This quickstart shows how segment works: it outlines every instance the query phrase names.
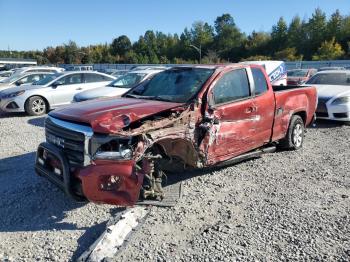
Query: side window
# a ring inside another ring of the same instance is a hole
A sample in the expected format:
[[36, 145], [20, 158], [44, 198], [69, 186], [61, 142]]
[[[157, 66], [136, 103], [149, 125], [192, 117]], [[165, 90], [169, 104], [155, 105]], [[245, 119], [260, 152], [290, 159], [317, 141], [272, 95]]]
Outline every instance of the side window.
[[107, 76], [102, 76], [103, 81], [113, 81], [114, 79]]
[[250, 95], [250, 89], [247, 75], [245, 69], [239, 69], [227, 73], [221, 77], [215, 85], [213, 89], [214, 100], [215, 104], [219, 104], [237, 100], [251, 96]]
[[78, 84], [82, 83], [82, 79], [81, 74], [71, 74], [73, 75], [69, 75], [62, 78], [56, 81], [57, 84], [60, 85], [67, 85]]
[[35, 82], [39, 80], [40, 80], [40, 75], [38, 74], [34, 74], [36, 75], [32, 75], [28, 76], [28, 80], [27, 83], [30, 83]]
[[22, 78], [17, 81], [18, 82], [22, 83], [20, 84], [25, 84], [29, 82], [29, 76], [26, 76]]
[[93, 74], [87, 73], [88, 74], [84, 74], [85, 79], [85, 83], [89, 83], [98, 82], [104, 81], [102, 76], [97, 74]]
[[258, 68], [251, 68], [254, 81], [255, 85], [255, 95], [259, 95], [267, 91], [268, 89], [268, 87], [265, 76], [262, 71]]

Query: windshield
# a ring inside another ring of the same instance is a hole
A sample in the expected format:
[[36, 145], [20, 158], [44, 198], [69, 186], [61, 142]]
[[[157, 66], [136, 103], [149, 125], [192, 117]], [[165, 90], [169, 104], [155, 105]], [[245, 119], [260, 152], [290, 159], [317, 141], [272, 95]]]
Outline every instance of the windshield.
[[33, 85], [45, 85], [49, 83], [60, 76], [64, 75], [62, 74], [49, 74], [47, 75], [42, 79], [38, 81], [33, 83]]
[[141, 81], [145, 76], [147, 74], [135, 73], [128, 73], [122, 76], [121, 76], [109, 84], [110, 86], [115, 87], [119, 87], [128, 88], [133, 86], [141, 82]]
[[1, 81], [1, 83], [12, 83], [16, 81], [21, 77], [24, 75], [11, 75], [11, 76]]
[[350, 85], [350, 74], [346, 73], [326, 73], [322, 74], [317, 74], [307, 81], [306, 84], [333, 85]]
[[288, 71], [287, 74], [288, 77], [306, 77], [308, 70], [290, 70], [292, 71]]
[[196, 95], [208, 78], [212, 75], [214, 71], [213, 69], [196, 68], [174, 68], [176, 69], [167, 70], [157, 74], [150, 81], [140, 85], [136, 87], [126, 94], [125, 93], [125, 97], [131, 97], [149, 99], [165, 101], [174, 102], [184, 103], [188, 101], [195, 95]]

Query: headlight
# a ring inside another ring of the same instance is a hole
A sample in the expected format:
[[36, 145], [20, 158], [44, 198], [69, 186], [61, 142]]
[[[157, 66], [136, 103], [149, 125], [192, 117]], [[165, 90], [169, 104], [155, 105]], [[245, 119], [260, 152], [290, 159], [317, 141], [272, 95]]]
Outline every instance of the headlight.
[[331, 103], [333, 104], [341, 104], [350, 103], [350, 96], [343, 96], [345, 97], [340, 97], [336, 99]]
[[23, 90], [21, 91], [19, 91], [4, 95], [1, 97], [4, 99], [16, 97], [23, 94], [24, 93], [26, 92]]
[[91, 147], [92, 151], [93, 159], [106, 160], [128, 160], [132, 158], [133, 152], [131, 146], [131, 138], [117, 138], [106, 136], [108, 137], [102, 137], [96, 136], [92, 138], [92, 142]]

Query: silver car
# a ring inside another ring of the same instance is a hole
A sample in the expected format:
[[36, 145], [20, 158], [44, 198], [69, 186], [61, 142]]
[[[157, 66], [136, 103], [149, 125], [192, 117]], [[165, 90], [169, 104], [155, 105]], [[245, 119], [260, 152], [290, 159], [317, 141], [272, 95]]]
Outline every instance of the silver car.
[[106, 85], [110, 82], [115, 79], [113, 76], [93, 71], [66, 71], [64, 72], [51, 75], [31, 85], [26, 85], [7, 89], [0, 92], [0, 110], [8, 112], [26, 112], [30, 115], [41, 115], [45, 113], [49, 110], [61, 106], [69, 104], [72, 102], [74, 95], [82, 91]]
[[0, 91], [10, 88], [10, 87], [19, 86], [26, 84], [31, 84], [37, 81], [39, 81], [46, 77], [47, 75], [51, 75], [54, 73], [46, 72], [31, 72], [33, 73], [28, 73], [20, 75], [13, 75], [5, 79], [1, 82], [0, 83]]
[[88, 100], [100, 98], [117, 96], [121, 95], [125, 93], [133, 87], [151, 78], [156, 74], [165, 70], [166, 68], [159, 69], [155, 69], [151, 68], [152, 69], [138, 70], [134, 71], [130, 71], [122, 76], [119, 77], [108, 85], [104, 87], [100, 87], [96, 88], [76, 94], [73, 99], [74, 102], [80, 102]]

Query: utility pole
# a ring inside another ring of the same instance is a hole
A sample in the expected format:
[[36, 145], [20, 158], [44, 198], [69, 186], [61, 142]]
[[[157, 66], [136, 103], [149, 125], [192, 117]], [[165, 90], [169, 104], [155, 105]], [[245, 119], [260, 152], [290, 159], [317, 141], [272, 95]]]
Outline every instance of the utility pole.
[[189, 46], [194, 48], [199, 54], [199, 64], [201, 64], [202, 54], [201, 44], [198, 46], [200, 47], [198, 47], [194, 45], [190, 44]]

